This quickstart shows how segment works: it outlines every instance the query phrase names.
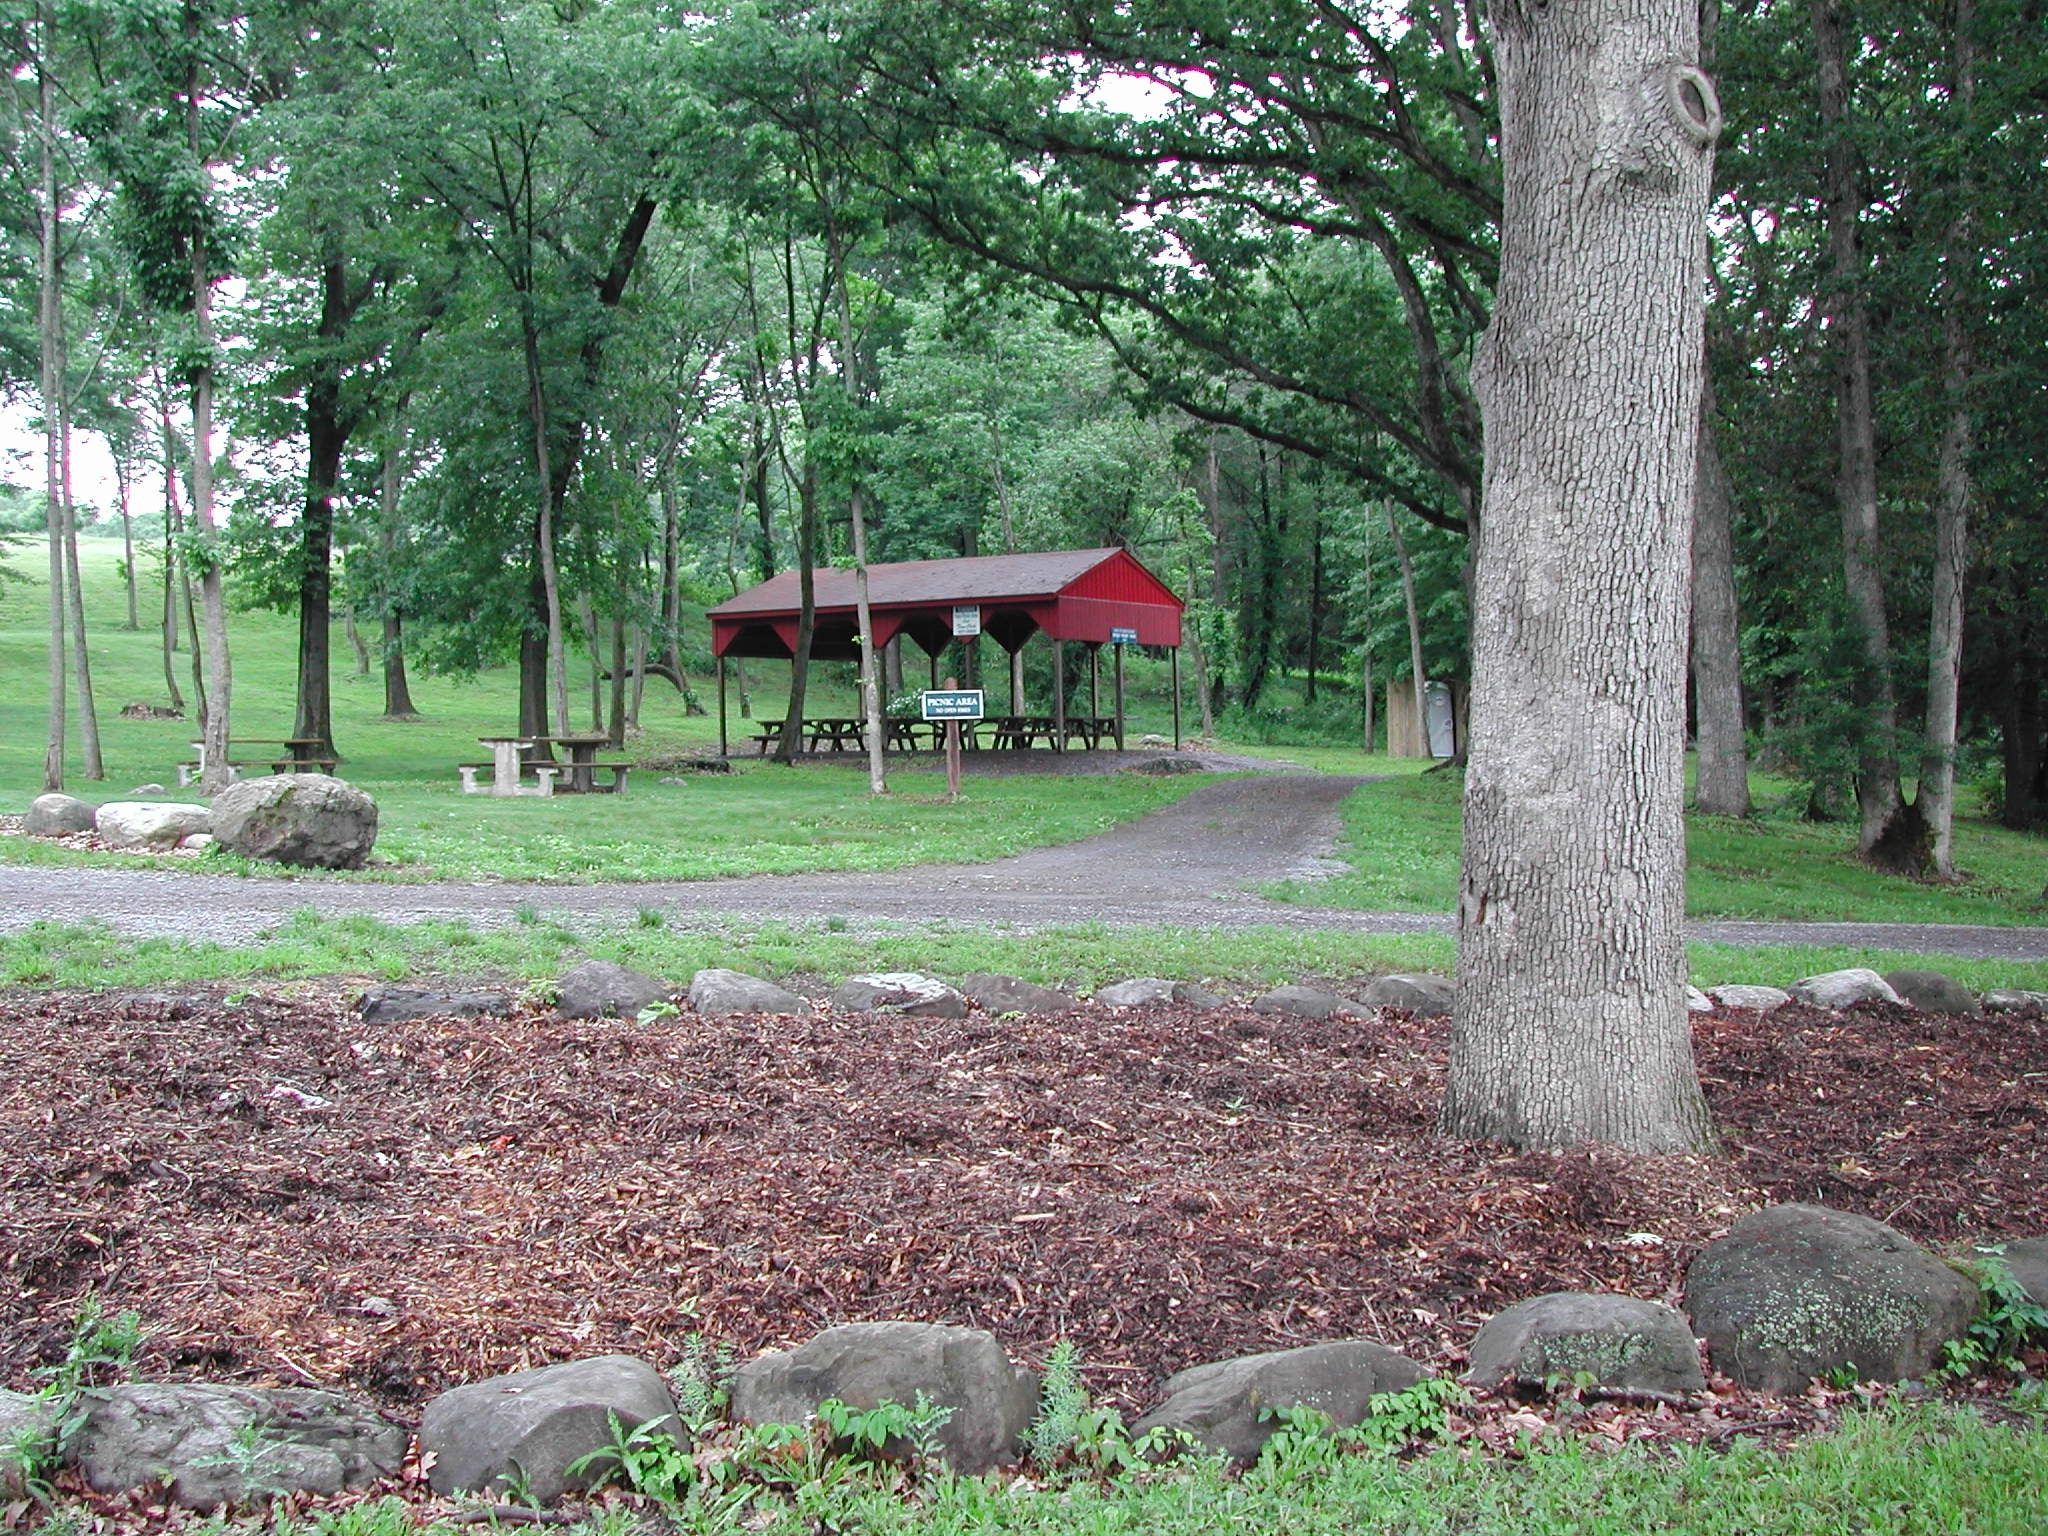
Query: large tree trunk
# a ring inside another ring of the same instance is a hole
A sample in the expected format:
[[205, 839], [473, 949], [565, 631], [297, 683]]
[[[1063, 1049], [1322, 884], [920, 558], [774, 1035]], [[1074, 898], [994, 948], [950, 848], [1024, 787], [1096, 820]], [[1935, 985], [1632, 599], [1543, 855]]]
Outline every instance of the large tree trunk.
[[1862, 203], [1857, 187], [1856, 152], [1847, 129], [1848, 100], [1847, 57], [1842, 0], [1812, 0], [1820, 116], [1825, 137], [1824, 182], [1831, 271], [1827, 321], [1835, 349], [1838, 456], [1836, 491], [1842, 523], [1845, 587], [1864, 650], [1858, 702], [1866, 717], [1855, 785], [1861, 818], [1859, 845], [1863, 854], [1907, 868], [1918, 861], [1909, 849], [1917, 839], [1906, 833], [1906, 850], [1895, 847], [1902, 831], [1893, 827], [1903, 808], [1896, 758], [1896, 708], [1885, 596], [1879, 560], [1880, 541], [1867, 311], [1859, 290], [1866, 277], [1858, 229]]
[[[213, 463], [211, 445], [215, 346], [211, 310], [211, 285], [207, 241], [194, 238], [191, 259], [194, 328], [201, 360], [192, 375], [192, 514], [206, 562], [199, 581], [204, 618], [207, 695], [203, 736], [206, 746], [201, 792], [212, 796], [232, 781], [229, 755], [232, 679], [225, 611], [223, 559], [214, 518]], [[186, 108], [188, 150], [204, 172], [197, 62], [188, 66]]]
[[1718, 450], [1711, 381], [1704, 384], [1697, 438], [1697, 460], [1692, 532], [1691, 658], [1697, 716], [1696, 805], [1701, 812], [1742, 818], [1750, 813], [1731, 517], [1732, 493]]
[[306, 389], [304, 415], [307, 437], [306, 489], [301, 518], [297, 687], [293, 736], [317, 744], [305, 753], [315, 757], [336, 757], [331, 718], [331, 669], [333, 500], [339, 479], [345, 435], [341, 420], [340, 361], [333, 349], [346, 324], [349, 310], [344, 266], [338, 258], [328, 258], [321, 267], [321, 310], [316, 333], [323, 346]]
[[1957, 741], [1969, 522], [1974, 498], [1972, 382], [1975, 369], [1970, 320], [1974, 312], [1973, 178], [1975, 81], [1975, 0], [1955, 0], [1951, 18], [1953, 73], [1951, 101], [1956, 117], [1962, 168], [1955, 187], [1956, 207], [1945, 241], [1942, 293], [1946, 418], [1938, 454], [1935, 551], [1929, 633], [1928, 696], [1922, 759], [1915, 804], [1927, 833], [1933, 873], [1944, 881], [1957, 877], [1953, 856], [1954, 762]]
[[1694, 1065], [1684, 993], [1683, 691], [1687, 556], [1700, 378], [1707, 191], [1720, 114], [1711, 86], [1698, 70], [1695, 0], [1504, 0], [1493, 8], [1505, 183], [1501, 272], [1493, 318], [1474, 363], [1485, 423], [1485, 479], [1476, 558], [1471, 745], [1465, 802], [1457, 993], [1443, 1131], [1551, 1148], [1594, 1139], [1645, 1152], [1707, 1148], [1713, 1133]]

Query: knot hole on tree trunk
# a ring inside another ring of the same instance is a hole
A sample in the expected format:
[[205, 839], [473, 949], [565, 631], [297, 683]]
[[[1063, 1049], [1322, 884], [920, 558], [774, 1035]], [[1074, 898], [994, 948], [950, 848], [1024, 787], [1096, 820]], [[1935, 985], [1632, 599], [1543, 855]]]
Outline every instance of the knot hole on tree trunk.
[[1678, 128], [1701, 150], [1711, 148], [1717, 141], [1723, 127], [1723, 113], [1713, 83], [1703, 71], [1688, 65], [1673, 63], [1662, 70], [1662, 92], [1667, 114]]

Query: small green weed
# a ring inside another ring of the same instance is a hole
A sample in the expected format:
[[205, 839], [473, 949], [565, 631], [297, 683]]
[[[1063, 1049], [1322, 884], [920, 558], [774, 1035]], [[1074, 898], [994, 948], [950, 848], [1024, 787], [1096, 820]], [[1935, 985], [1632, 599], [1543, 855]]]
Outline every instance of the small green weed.
[[612, 1442], [578, 1459], [568, 1468], [572, 1476], [591, 1477], [593, 1487], [614, 1482], [666, 1506], [678, 1505], [685, 1499], [695, 1479], [695, 1466], [686, 1446], [676, 1437], [674, 1423], [668, 1419], [648, 1420], [626, 1431], [615, 1412], [608, 1415]]
[[42, 1384], [33, 1397], [35, 1404], [28, 1421], [10, 1444], [0, 1446], [0, 1465], [29, 1495], [47, 1506], [53, 1495], [52, 1481], [89, 1413], [88, 1391], [127, 1370], [143, 1337], [137, 1314], [129, 1310], [109, 1317], [97, 1297], [88, 1295], [79, 1305], [63, 1360], [36, 1373]]
[[2048, 1313], [2022, 1288], [2005, 1260], [2003, 1244], [1978, 1246], [1975, 1259], [1961, 1266], [1981, 1287], [1980, 1309], [1962, 1338], [1949, 1341], [1944, 1347], [1943, 1362], [1934, 1374], [1946, 1380], [1960, 1380], [1988, 1366], [2017, 1373], [2023, 1369], [2017, 1355], [2020, 1349], [2035, 1338], [2048, 1337]]
[[1368, 1403], [1368, 1417], [1345, 1437], [1364, 1447], [1389, 1452], [1399, 1452], [1449, 1438], [1453, 1411], [1472, 1403], [1471, 1393], [1460, 1383], [1449, 1377], [1432, 1377], [1399, 1391], [1372, 1395]]

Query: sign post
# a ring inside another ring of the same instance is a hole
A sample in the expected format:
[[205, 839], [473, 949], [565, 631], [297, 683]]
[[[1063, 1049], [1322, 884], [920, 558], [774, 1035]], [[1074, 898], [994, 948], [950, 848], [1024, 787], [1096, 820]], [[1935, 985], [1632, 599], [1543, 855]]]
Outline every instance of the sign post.
[[959, 689], [956, 677], [948, 676], [944, 690], [928, 690], [921, 695], [921, 717], [928, 721], [943, 721], [946, 727], [945, 740], [949, 799], [958, 800], [961, 780], [960, 743], [960, 722], [964, 720], [978, 721], [984, 717], [983, 694], [979, 689]]

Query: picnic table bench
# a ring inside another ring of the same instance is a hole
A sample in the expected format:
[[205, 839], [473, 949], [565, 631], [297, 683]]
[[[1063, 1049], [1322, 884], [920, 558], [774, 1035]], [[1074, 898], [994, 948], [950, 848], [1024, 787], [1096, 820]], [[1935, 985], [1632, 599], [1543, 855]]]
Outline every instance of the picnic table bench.
[[[242, 769], [265, 765], [274, 773], [315, 771], [332, 775], [338, 766], [338, 757], [318, 754], [314, 750], [328, 744], [318, 738], [231, 738], [228, 744], [229, 756], [226, 763], [231, 781]], [[204, 740], [190, 743], [196, 755], [195, 761], [177, 763], [176, 769], [181, 789], [205, 777], [206, 749]]]
[[[632, 763], [626, 760], [599, 760], [596, 752], [610, 741], [603, 732], [562, 735], [499, 736], [478, 738], [493, 749], [492, 762], [457, 764], [464, 793], [487, 793], [498, 796], [537, 795], [548, 798], [557, 793], [625, 793]], [[570, 757], [566, 764], [536, 759], [540, 751], [557, 746], [564, 748]], [[532, 789], [522, 785], [522, 774], [530, 769], [536, 782]], [[602, 785], [596, 782], [597, 772], [610, 773], [611, 783]], [[477, 776], [488, 768], [492, 775], [488, 783], [480, 783]]]
[[1063, 742], [1060, 724], [1053, 715], [1013, 715], [990, 718], [982, 723], [992, 728], [992, 746], [996, 749], [1033, 747], [1041, 738], [1046, 746], [1057, 748], [1077, 739], [1089, 750], [1096, 749], [1105, 736], [1115, 736], [1115, 718], [1110, 716], [1070, 715], [1065, 720]]

